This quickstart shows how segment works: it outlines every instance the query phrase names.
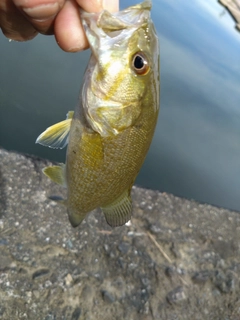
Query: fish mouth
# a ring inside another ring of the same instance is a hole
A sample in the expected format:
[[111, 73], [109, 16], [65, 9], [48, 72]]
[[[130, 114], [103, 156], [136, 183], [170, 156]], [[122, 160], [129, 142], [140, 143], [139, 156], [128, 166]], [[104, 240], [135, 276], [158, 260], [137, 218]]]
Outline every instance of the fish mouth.
[[112, 38], [116, 38], [117, 37], [121, 34], [123, 29], [118, 30], [114, 31], [116, 30], [112, 31], [107, 29], [103, 29], [108, 36]]
[[[147, 0], [141, 3], [127, 8], [119, 12], [111, 13], [105, 10], [99, 13], [88, 13], [84, 11], [80, 12], [82, 23], [86, 33], [89, 43], [91, 47], [97, 46], [97, 39], [108, 37], [111, 38], [116, 38], [120, 36], [126, 37], [127, 30], [129, 36], [129, 30], [134, 31], [141, 27], [148, 24], [150, 17], [150, 11], [153, 3], [149, 0]], [[122, 32], [125, 30], [126, 32]]]

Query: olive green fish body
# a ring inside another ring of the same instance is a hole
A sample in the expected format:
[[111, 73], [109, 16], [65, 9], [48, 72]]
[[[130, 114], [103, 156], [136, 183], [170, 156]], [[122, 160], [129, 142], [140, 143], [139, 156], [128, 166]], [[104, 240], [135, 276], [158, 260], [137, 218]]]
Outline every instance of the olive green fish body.
[[136, 177], [142, 165], [150, 145], [156, 123], [156, 111], [145, 106], [145, 110], [139, 118], [135, 125], [123, 131], [116, 136], [106, 137], [101, 137], [99, 133], [93, 132], [83, 132], [79, 140], [79, 133], [81, 126], [80, 122], [76, 119], [73, 120], [70, 136], [67, 155], [67, 172], [68, 194], [68, 207], [70, 212], [77, 215], [81, 213], [84, 219], [85, 214], [97, 207], [104, 207], [109, 205], [126, 191], [130, 196], [130, 191]]
[[132, 206], [130, 192], [137, 175], [143, 163], [152, 140], [157, 120], [159, 108], [159, 54], [158, 41], [154, 27], [150, 17], [151, 1], [146, 1], [138, 5], [133, 6], [114, 14], [105, 11], [95, 14], [82, 12], [81, 17], [92, 52], [91, 56], [85, 75], [78, 105], [74, 113], [69, 112], [66, 120], [59, 123], [49, 128], [38, 137], [37, 142], [52, 147], [63, 147], [68, 143], [66, 165], [45, 168], [44, 173], [55, 182], [67, 186], [67, 198], [64, 202], [68, 209], [69, 220], [73, 226], [79, 225], [87, 213], [100, 206], [108, 223], [112, 226], [118, 226], [127, 222], [131, 217]]

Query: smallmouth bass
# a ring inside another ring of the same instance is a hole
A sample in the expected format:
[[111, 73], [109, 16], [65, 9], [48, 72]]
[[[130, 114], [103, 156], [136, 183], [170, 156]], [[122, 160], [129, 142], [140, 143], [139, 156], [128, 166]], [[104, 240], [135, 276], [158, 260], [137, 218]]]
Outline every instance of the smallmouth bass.
[[67, 207], [69, 219], [73, 227], [78, 226], [89, 212], [96, 208], [100, 207], [105, 216], [107, 222], [111, 227], [121, 226], [131, 219], [132, 205], [130, 192], [137, 175], [143, 163], [152, 140], [157, 120], [159, 108], [159, 48], [157, 35], [152, 21], [150, 17], [151, 1], [145, 1], [116, 13], [110, 13], [105, 10], [100, 13], [88, 13], [81, 11], [81, 18], [92, 53], [85, 73], [78, 106], [75, 111], [68, 112], [67, 119], [48, 128], [37, 138], [36, 142], [53, 148], [63, 148], [68, 144], [66, 160], [66, 164], [44, 168], [43, 172], [54, 182], [67, 187], [67, 199], [62, 201]]

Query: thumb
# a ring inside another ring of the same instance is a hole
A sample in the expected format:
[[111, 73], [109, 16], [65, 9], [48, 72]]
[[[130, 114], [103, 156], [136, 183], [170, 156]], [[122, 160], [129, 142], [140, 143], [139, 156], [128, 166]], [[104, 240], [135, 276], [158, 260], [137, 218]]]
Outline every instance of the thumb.
[[23, 14], [26, 18], [34, 27], [37, 31], [43, 34], [53, 34], [53, 28], [54, 20], [56, 16], [63, 6], [65, 1], [66, 0], [13, 0], [15, 5]]

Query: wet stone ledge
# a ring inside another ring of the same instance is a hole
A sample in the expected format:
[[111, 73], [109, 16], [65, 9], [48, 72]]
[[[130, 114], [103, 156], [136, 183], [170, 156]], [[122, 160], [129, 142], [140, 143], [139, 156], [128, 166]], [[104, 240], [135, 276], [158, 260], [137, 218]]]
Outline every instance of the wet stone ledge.
[[76, 230], [69, 225], [65, 208], [47, 199], [49, 195], [61, 195], [63, 191], [42, 175], [41, 170], [48, 162], [34, 157], [8, 152], [0, 148], [0, 319], [7, 320], [31, 319], [38, 320], [66, 319], [73, 320], [107, 320], [196, 319], [222, 319], [235, 320], [240, 319], [240, 246], [240, 217], [239, 213], [179, 198], [169, 194], [134, 187], [133, 192], [134, 211], [131, 224], [113, 230], [107, 225], [103, 216], [96, 209]]

